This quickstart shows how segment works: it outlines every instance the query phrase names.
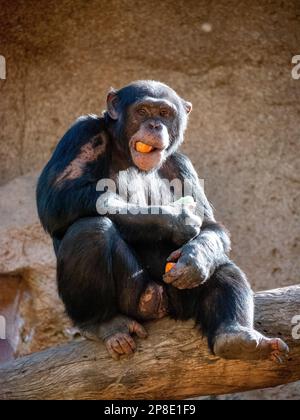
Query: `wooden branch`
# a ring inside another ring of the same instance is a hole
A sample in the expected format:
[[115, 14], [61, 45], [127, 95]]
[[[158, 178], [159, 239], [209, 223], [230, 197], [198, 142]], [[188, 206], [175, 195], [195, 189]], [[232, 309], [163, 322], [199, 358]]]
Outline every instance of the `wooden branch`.
[[258, 362], [224, 361], [210, 355], [207, 349], [206, 341], [199, 338], [199, 334], [191, 322], [176, 322], [166, 319], [148, 324], [150, 336], [147, 340], [139, 340], [138, 352], [130, 359], [124, 359], [118, 362], [110, 359], [101, 343], [81, 341], [54, 348], [19, 359], [0, 366], [0, 399], [181, 399], [205, 395], [230, 393], [274, 386], [300, 380], [300, 341], [292, 338], [292, 318], [296, 315], [300, 315], [300, 285], [266, 292], [257, 293], [255, 297], [256, 307], [256, 327], [269, 336], [281, 336], [290, 345], [290, 357], [284, 364], [280, 365], [268, 361]]

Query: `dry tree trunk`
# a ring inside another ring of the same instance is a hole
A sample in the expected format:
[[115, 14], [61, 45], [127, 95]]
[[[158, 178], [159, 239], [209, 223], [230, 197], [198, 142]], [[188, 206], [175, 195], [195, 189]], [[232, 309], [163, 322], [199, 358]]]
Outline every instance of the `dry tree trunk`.
[[255, 296], [256, 310], [256, 327], [267, 335], [282, 337], [290, 346], [290, 357], [282, 366], [269, 361], [257, 362], [225, 361], [210, 355], [207, 349], [206, 341], [201, 339], [192, 322], [177, 322], [167, 319], [148, 324], [150, 336], [146, 341], [139, 340], [137, 353], [130, 359], [124, 359], [118, 362], [110, 359], [101, 343], [81, 341], [54, 348], [19, 359], [0, 366], [0, 399], [181, 399], [204, 395], [230, 393], [274, 386], [300, 380], [300, 340], [292, 339], [292, 318], [296, 315], [300, 315], [300, 285], [258, 293]]

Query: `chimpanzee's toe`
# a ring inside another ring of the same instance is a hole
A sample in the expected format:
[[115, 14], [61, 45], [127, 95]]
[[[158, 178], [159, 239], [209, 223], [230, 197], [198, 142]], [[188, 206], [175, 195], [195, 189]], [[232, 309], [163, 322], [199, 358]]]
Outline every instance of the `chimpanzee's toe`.
[[105, 340], [105, 344], [108, 352], [111, 356], [113, 359], [117, 360], [123, 355], [129, 355], [133, 354], [136, 349], [136, 346], [134, 341], [130, 334], [122, 333], [118, 333], [111, 336]]

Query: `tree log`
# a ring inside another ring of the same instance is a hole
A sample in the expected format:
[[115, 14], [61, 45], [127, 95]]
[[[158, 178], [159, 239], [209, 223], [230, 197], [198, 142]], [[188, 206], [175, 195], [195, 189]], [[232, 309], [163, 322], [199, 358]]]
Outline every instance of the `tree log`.
[[167, 319], [148, 324], [149, 338], [145, 340], [138, 340], [138, 350], [132, 358], [114, 361], [108, 356], [102, 343], [83, 341], [75, 342], [18, 359], [0, 366], [0, 399], [182, 399], [205, 395], [215, 395], [271, 387], [300, 380], [300, 340], [292, 337], [292, 318], [300, 314], [300, 285], [258, 293], [255, 296], [256, 312], [256, 328], [269, 336], [278, 336], [284, 339], [290, 347], [289, 359], [280, 365], [270, 361], [245, 362], [241, 361], [225, 361], [209, 354], [206, 342], [195, 328], [192, 322], [177, 322]]

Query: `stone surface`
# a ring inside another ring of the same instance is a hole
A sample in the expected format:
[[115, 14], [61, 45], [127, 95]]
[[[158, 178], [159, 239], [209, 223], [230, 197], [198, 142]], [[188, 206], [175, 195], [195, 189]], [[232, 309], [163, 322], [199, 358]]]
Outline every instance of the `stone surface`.
[[58, 297], [55, 278], [55, 258], [50, 238], [43, 232], [38, 220], [35, 207], [35, 195], [36, 175], [31, 174], [14, 180], [0, 188], [0, 315], [6, 318], [6, 342], [0, 341], [0, 361], [30, 353], [73, 339], [76, 332], [65, 315], [63, 306]]
[[[0, 24], [1, 53], [7, 58], [7, 81], [0, 81], [0, 145], [1, 179], [3, 183], [13, 177], [43, 165], [60, 137], [78, 115], [91, 112], [98, 113], [103, 109], [106, 91], [112, 85], [118, 87], [136, 78], [148, 78], [159, 79], [170, 84], [194, 104], [184, 149], [191, 157], [205, 183], [207, 194], [216, 209], [217, 218], [224, 222], [232, 233], [234, 258], [246, 271], [255, 287], [264, 288], [295, 283], [298, 274], [299, 236], [297, 232], [299, 224], [299, 161], [297, 152], [300, 127], [300, 82], [291, 78], [291, 57], [299, 51], [299, 5], [296, 0], [266, 2], [256, 1], [239, 2], [222, 0], [217, 2], [199, 1], [130, 2], [122, 1], [41, 1], [38, 6], [31, 0], [6, 3], [0, 9]], [[210, 33], [202, 29], [205, 23], [212, 25]]]
[[[9, 184], [3, 185], [14, 177], [42, 168], [60, 137], [77, 116], [86, 113], [99, 113], [103, 109], [106, 92], [111, 85], [117, 87], [138, 78], [158, 79], [171, 85], [195, 105], [183, 150], [191, 157], [205, 185], [207, 195], [216, 209], [216, 216], [231, 230], [233, 245], [233, 258], [246, 272], [255, 289], [265, 289], [296, 283], [299, 271], [299, 182], [300, 82], [291, 78], [291, 57], [300, 53], [300, 6], [298, 0], [250, 1], [167, 0], [146, 2], [114, 0], [110, 1], [54, 0], [5, 2], [0, 0], [0, 53], [7, 59], [7, 81], [0, 80], [0, 182], [3, 186], [1, 190], [0, 225], [1, 238], [0, 274], [9, 275], [19, 271], [30, 287], [39, 326], [35, 341], [27, 347], [27, 351], [69, 338], [62, 307], [56, 296], [54, 277], [54, 261], [50, 242], [37, 223], [34, 205], [35, 174], [19, 178]], [[281, 395], [288, 396], [288, 391], [281, 391]], [[31, 277], [33, 271], [40, 274]]]

